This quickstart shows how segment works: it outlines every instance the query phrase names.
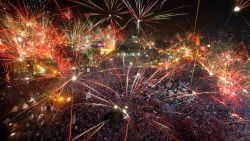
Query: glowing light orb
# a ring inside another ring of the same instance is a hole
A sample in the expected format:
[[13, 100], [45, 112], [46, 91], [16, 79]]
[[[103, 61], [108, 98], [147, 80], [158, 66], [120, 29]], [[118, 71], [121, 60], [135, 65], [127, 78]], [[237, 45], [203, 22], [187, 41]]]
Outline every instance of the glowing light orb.
[[74, 75], [72, 78], [73, 81], [77, 80], [77, 77]]
[[23, 41], [22, 37], [17, 37], [17, 41], [20, 42], [22, 42]]
[[58, 74], [57, 73], [56, 69], [55, 71], [53, 71], [54, 74]]
[[114, 105], [114, 109], [118, 109], [118, 106], [116, 105]]
[[28, 27], [31, 26], [31, 23], [27, 22], [29, 23], [26, 23], [27, 28]]
[[23, 58], [19, 58], [18, 61], [21, 62], [23, 61]]
[[14, 132], [9, 135], [11, 136], [15, 136], [17, 134]]
[[235, 6], [234, 11], [236, 12], [238, 12], [242, 9], [238, 6]]
[[128, 112], [126, 111], [128, 110], [124, 109], [121, 111], [125, 114]]
[[43, 68], [41, 68], [41, 73], [44, 73], [46, 70]]
[[58, 99], [59, 102], [63, 102], [64, 101], [64, 97], [60, 96]]
[[67, 102], [70, 102], [71, 100], [71, 98], [69, 96], [67, 99]]

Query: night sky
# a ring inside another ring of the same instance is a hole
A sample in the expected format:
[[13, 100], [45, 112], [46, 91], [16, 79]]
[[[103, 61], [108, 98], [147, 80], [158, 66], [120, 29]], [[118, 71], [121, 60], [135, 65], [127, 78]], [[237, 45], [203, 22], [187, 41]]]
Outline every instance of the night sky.
[[[202, 32], [200, 33], [207, 32], [212, 32], [217, 31], [222, 28], [226, 28], [230, 30], [249, 30], [249, 26], [247, 25], [247, 21], [250, 21], [250, 11], [247, 7], [238, 13], [233, 12], [234, 4], [234, 0], [201, 0], [199, 13], [197, 25], [197, 31]], [[160, 21], [163, 23], [155, 25], [156, 29], [147, 28], [149, 27], [144, 27], [145, 30], [155, 31], [156, 35], [160, 36], [168, 34], [169, 35], [177, 33], [184, 33], [188, 32], [193, 31], [195, 19], [196, 11], [198, 0], [167, 0], [162, 10], [162, 11], [166, 10], [175, 9], [179, 7], [183, 7], [176, 10], [171, 11], [177, 13], [185, 13], [185, 15], [181, 16], [174, 17], [170, 20]], [[58, 2], [62, 8], [68, 7], [69, 5], [73, 7], [73, 11], [76, 11], [81, 14], [87, 11], [87, 9], [72, 2], [64, 0], [65, 1], [58, 1]], [[129, 25], [128, 31], [133, 33], [135, 25]], [[95, 0], [100, 5], [104, 5], [103, 1]], [[124, 23], [130, 18], [128, 14], [124, 19]]]

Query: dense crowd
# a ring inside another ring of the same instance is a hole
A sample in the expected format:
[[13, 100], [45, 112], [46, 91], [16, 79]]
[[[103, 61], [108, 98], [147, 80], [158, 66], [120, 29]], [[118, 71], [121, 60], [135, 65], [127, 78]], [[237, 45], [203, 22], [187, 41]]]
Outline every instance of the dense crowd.
[[[77, 80], [69, 82], [60, 92], [60, 94], [72, 97], [72, 101], [61, 105], [57, 105], [45, 90], [53, 86], [50, 82], [55, 82], [58, 80], [40, 80], [23, 84], [12, 86], [15, 92], [18, 92], [18, 97], [12, 97], [13, 100], [20, 100], [12, 103], [21, 103], [18, 105], [12, 105], [20, 108], [11, 114], [9, 124], [12, 132], [19, 133], [17, 138], [8, 137], [9, 140], [17, 139], [48, 141], [68, 140], [71, 132], [71, 139], [80, 140], [95, 140], [99, 141], [122, 140], [125, 138], [128, 140], [177, 140], [239, 140], [246, 141], [250, 139], [250, 130], [248, 122], [241, 122], [233, 116], [231, 108], [226, 105], [218, 103], [208, 96], [197, 96], [188, 80], [179, 79], [178, 76], [172, 77], [159, 81], [163, 74], [158, 74], [153, 77], [150, 77], [156, 72], [155, 68], [128, 67], [128, 68], [119, 67], [115, 68], [109, 63], [105, 62], [106, 68], [102, 67], [102, 69], [91, 67], [80, 75]], [[104, 121], [107, 121], [106, 125], [94, 127]], [[88, 130], [90, 131], [78, 138], [77, 136]], [[127, 105], [126, 113], [121, 112]], [[114, 109], [115, 104], [122, 109]], [[28, 106], [25, 108], [21, 108], [24, 103]], [[127, 130], [127, 124], [129, 125]]]

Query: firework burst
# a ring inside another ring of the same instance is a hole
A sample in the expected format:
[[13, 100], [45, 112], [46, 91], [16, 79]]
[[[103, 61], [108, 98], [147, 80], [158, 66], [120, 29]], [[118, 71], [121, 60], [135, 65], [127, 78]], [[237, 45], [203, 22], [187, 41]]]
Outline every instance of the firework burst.
[[233, 10], [236, 12], [240, 12], [239, 11], [246, 8], [250, 6], [250, 1], [248, 0], [235, 0], [235, 6]]
[[160, 23], [160, 21], [170, 19], [173, 17], [180, 15], [184, 15], [182, 14], [169, 13], [168, 11], [164, 12], [160, 11], [159, 7], [162, 7], [165, 3], [167, 1], [152, 0], [154, 1], [146, 0], [147, 1], [141, 0], [135, 0], [133, 1], [123, 0], [124, 3], [128, 9], [128, 10], [131, 15], [133, 20], [136, 24], [137, 30], [139, 34], [140, 30], [144, 31], [143, 30], [141, 26], [144, 24], [150, 27], [153, 27], [149, 24], [156, 23]]
[[125, 8], [123, 4], [118, 0], [104, 0], [105, 6], [106, 7], [103, 7], [95, 3], [95, 2], [91, 0], [87, 0], [82, 2], [76, 1], [72, 1], [74, 2], [89, 8], [92, 9], [90, 10], [95, 12], [90, 12], [86, 14], [86, 16], [93, 17], [98, 17], [98, 21], [96, 22], [95, 26], [106, 23], [113, 25], [121, 26], [120, 22], [124, 20], [123, 17], [124, 15], [128, 13]]

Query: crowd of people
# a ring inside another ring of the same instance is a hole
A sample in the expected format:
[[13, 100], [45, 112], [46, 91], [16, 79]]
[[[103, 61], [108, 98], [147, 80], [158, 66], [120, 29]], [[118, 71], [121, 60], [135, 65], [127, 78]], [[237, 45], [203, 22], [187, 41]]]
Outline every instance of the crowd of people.
[[240, 140], [245, 141], [249, 140], [249, 133], [250, 131], [248, 121], [244, 122], [232, 116], [232, 110], [227, 105], [219, 103], [208, 96], [197, 96], [188, 80], [179, 79], [178, 76], [170, 77], [160, 81], [165, 71], [157, 73], [155, 68], [145, 68], [133, 66], [124, 68], [122, 65], [115, 67], [114, 62], [109, 60], [103, 67], [98, 68], [90, 67], [79, 75], [76, 81], [71, 81], [60, 90], [60, 95], [71, 97], [71, 101], [63, 104], [56, 104], [49, 93], [53, 90], [44, 91], [50, 87], [49, 83], [52, 80], [40, 80], [16, 86], [14, 91], [18, 93], [22, 98], [12, 97], [11, 99], [20, 101], [14, 103], [26, 104], [29, 106], [25, 109], [20, 109], [13, 112], [8, 125], [11, 130], [10, 134], [14, 132], [18, 137], [8, 137], [9, 140], [22, 139], [29, 140], [50, 141], [69, 140], [95, 140], [99, 141], [122, 140], [142, 140], [146, 141], [157, 140], [230, 140]]

